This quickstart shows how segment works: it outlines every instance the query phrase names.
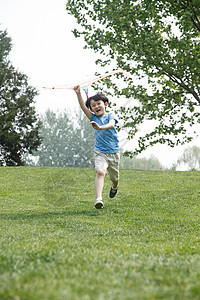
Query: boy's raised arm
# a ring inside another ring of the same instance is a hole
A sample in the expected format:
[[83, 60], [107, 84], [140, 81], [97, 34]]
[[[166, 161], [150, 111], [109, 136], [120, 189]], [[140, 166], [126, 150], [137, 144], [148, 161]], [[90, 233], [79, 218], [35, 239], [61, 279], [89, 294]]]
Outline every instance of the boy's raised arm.
[[86, 107], [83, 99], [81, 93], [80, 86], [76, 86], [73, 88], [77, 95], [78, 100], [81, 108], [85, 114], [87, 116], [90, 121], [92, 117], [92, 114], [90, 110]]

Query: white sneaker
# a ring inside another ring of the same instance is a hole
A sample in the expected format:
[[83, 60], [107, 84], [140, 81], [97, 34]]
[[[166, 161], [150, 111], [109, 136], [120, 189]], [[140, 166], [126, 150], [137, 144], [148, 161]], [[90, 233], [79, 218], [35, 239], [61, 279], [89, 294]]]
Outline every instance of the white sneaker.
[[103, 207], [103, 203], [102, 199], [98, 199], [97, 197], [97, 199], [94, 206], [95, 206], [96, 209], [102, 209]]

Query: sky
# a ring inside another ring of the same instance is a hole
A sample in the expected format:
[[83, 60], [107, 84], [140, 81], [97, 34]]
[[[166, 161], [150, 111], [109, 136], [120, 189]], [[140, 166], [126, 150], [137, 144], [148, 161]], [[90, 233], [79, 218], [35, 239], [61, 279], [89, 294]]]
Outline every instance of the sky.
[[[30, 85], [34, 86], [39, 91], [39, 95], [35, 99], [35, 106], [38, 113], [44, 113], [48, 108], [55, 111], [65, 109], [73, 111], [79, 109], [77, 99], [73, 90], [48, 90], [42, 89], [42, 87], [71, 86], [78, 84], [83, 81], [93, 78], [95, 72], [103, 73], [101, 68], [96, 66], [95, 61], [100, 57], [93, 50], [83, 49], [84, 45], [83, 39], [74, 37], [72, 31], [76, 26], [76, 22], [74, 18], [67, 14], [66, 7], [67, 0], [0, 0], [0, 26], [1, 30], [7, 30], [8, 36], [11, 36], [13, 48], [10, 54], [10, 58], [14, 67], [28, 76]], [[163, 166], [170, 168], [176, 162], [188, 145], [172, 148], [162, 145], [157, 145], [146, 150], [140, 157], [149, 157], [153, 155], [157, 157]], [[193, 141], [190, 145], [200, 146], [200, 139]], [[133, 147], [133, 143], [126, 143], [127, 149]], [[91, 87], [88, 93], [92, 94]], [[145, 130], [144, 126], [141, 130]]]

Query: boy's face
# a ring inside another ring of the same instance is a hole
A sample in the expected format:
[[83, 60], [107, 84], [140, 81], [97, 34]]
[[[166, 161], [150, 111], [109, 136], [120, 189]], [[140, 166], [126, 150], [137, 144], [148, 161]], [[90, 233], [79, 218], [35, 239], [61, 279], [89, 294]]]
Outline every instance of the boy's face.
[[94, 101], [93, 98], [90, 102], [91, 111], [97, 116], [102, 116], [106, 115], [106, 108], [108, 105], [107, 101], [105, 104], [102, 100]]

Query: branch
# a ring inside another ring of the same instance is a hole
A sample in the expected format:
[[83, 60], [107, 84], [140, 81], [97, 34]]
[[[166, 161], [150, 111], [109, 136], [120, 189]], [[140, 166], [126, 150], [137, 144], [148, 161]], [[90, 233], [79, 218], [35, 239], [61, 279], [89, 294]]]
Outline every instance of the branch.
[[[197, 29], [199, 32], [200, 30], [200, 23], [198, 15], [197, 15], [195, 10], [194, 7], [193, 5], [192, 7], [194, 15], [194, 19], [192, 16], [191, 19], [194, 25]], [[191, 1], [190, 1], [191, 3], [193, 2]]]
[[172, 81], [176, 83], [191, 94], [192, 94], [195, 99], [196, 99], [199, 104], [200, 102], [200, 98], [198, 94], [192, 89], [182, 81], [182, 80], [178, 75], [174, 74], [173, 74], [169, 72], [168, 73], [164, 71], [164, 74], [169, 77]]

